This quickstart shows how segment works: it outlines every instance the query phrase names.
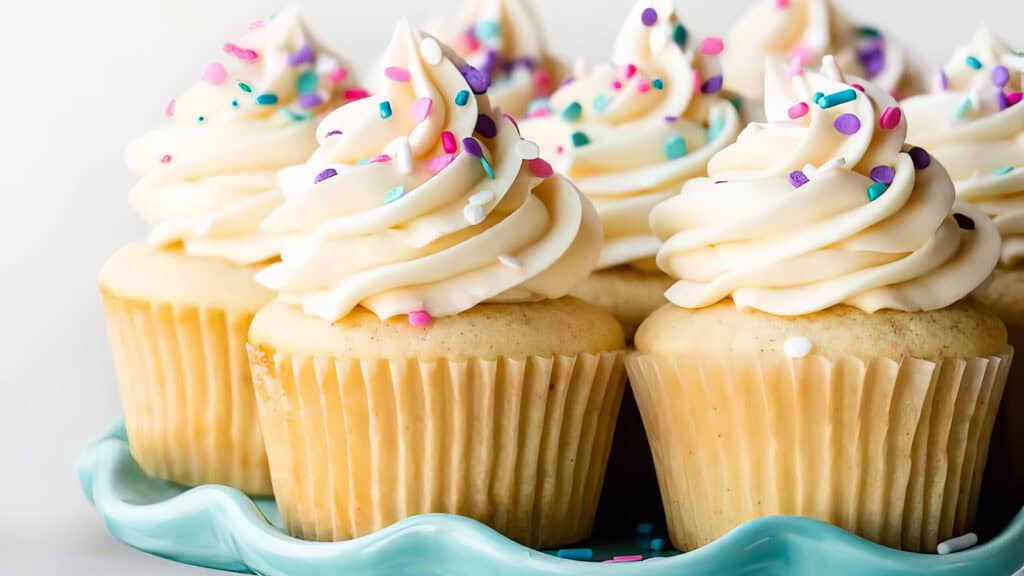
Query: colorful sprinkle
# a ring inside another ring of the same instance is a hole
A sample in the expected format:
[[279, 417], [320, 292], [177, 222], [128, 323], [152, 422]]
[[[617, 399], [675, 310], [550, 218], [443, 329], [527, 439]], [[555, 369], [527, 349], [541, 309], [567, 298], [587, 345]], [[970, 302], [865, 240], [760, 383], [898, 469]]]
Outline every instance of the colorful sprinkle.
[[365, 160], [364, 164], [374, 164], [391, 162], [393, 158], [387, 154], [381, 154]]
[[589, 138], [585, 133], [578, 131], [572, 133], [571, 140], [574, 146], [575, 147], [579, 148], [590, 144], [591, 142]]
[[857, 30], [858, 35], [863, 37], [876, 38], [881, 36], [881, 32], [876, 28], [869, 26], [859, 26]]
[[167, 154], [165, 154], [160, 158], [160, 162], [164, 164], [170, 163], [173, 159], [171, 155]]
[[343, 131], [335, 129], [329, 131], [325, 134], [325, 138], [328, 138], [334, 136], [339, 136], [343, 135]]
[[170, 117], [174, 116], [176, 104], [176, 100], [171, 99], [165, 107], [164, 112], [165, 116]]
[[666, 541], [662, 538], [652, 538], [649, 545], [652, 551], [659, 552], [663, 551], [666, 547]]
[[808, 114], [810, 109], [809, 105], [805, 102], [798, 102], [790, 107], [788, 111], [788, 116], [792, 119], [798, 119]]
[[431, 97], [422, 97], [413, 102], [412, 109], [412, 116], [415, 121], [422, 122], [428, 118], [432, 109], [433, 101]]
[[670, 135], [665, 141], [663, 148], [665, 156], [669, 160], [676, 160], [685, 156], [688, 152], [688, 147], [686, 142], [680, 135]]
[[483, 152], [480, 143], [475, 139], [471, 137], [468, 137], [463, 139], [462, 143], [463, 149], [466, 153], [474, 157], [481, 158], [483, 157]]
[[501, 26], [499, 21], [495, 20], [479, 20], [474, 27], [474, 32], [477, 39], [484, 40], [501, 37]]
[[949, 80], [948, 76], [944, 70], [940, 68], [938, 75], [939, 82], [939, 86], [942, 91], [948, 90], [949, 86]]
[[278, 104], [278, 95], [271, 93], [265, 93], [259, 95], [256, 99], [256, 103], [260, 105], [270, 106]]
[[465, 64], [459, 67], [459, 70], [469, 85], [471, 90], [476, 94], [485, 94], [490, 86], [490, 75], [468, 64]]
[[881, 128], [889, 130], [894, 129], [899, 125], [902, 119], [902, 110], [898, 107], [887, 107], [880, 117], [880, 124]]
[[391, 117], [393, 113], [391, 105], [389, 101], [382, 101], [379, 105], [379, 112], [381, 119], [387, 119]]
[[676, 24], [673, 29], [672, 37], [674, 42], [678, 45], [682, 47], [686, 45], [688, 38], [688, 32], [686, 28], [681, 24]]
[[224, 45], [224, 52], [242, 61], [251, 62], [258, 60], [259, 56], [257, 52], [253, 50], [244, 48], [232, 43], [228, 43]]
[[227, 72], [224, 66], [218, 62], [212, 62], [205, 67], [202, 76], [202, 80], [212, 85], [220, 85], [227, 79]]
[[622, 556], [614, 556], [610, 562], [613, 563], [621, 563], [638, 562], [643, 560], [643, 555], [624, 555]]
[[635, 75], [638, 70], [635, 64], [630, 63], [625, 66], [624, 71], [624, 75], [626, 79], [631, 79]]
[[956, 118], [961, 119], [965, 118], [969, 114], [973, 108], [973, 105], [970, 97], [965, 97], [956, 108], [955, 113]]
[[1010, 72], [1005, 66], [999, 65], [994, 68], [992, 74], [992, 80], [994, 85], [1000, 88], [1006, 87], [1010, 80]]
[[323, 181], [337, 176], [338, 174], [337, 170], [333, 168], [327, 168], [319, 173], [314, 180], [314, 184], [318, 184]]
[[582, 116], [582, 105], [578, 102], [572, 102], [564, 108], [561, 114], [562, 119], [567, 122], [575, 122]]
[[653, 8], [649, 7], [642, 11], [641, 17], [641, 21], [643, 25], [648, 27], [652, 26], [657, 23], [658, 17], [657, 11]]
[[967, 56], [966, 60], [966, 64], [973, 69], [980, 70], [983, 66], [979, 59], [973, 56]]
[[516, 150], [520, 157], [525, 160], [534, 160], [540, 156], [540, 148], [535, 142], [523, 139], [516, 144]]
[[876, 182], [867, 188], [867, 194], [869, 201], [875, 201], [884, 194], [887, 190], [887, 186], [880, 182]]
[[585, 561], [593, 559], [593, 550], [590, 548], [572, 548], [570, 549], [561, 549], [555, 552], [555, 556], [566, 559]]
[[851, 86], [858, 91], [865, 94], [866, 90], [865, 88], [862, 84], [858, 83], [851, 83]]
[[646, 522], [637, 525], [635, 529], [635, 534], [644, 536], [652, 534], [654, 527], [652, 523]]
[[664, 83], [662, 79], [659, 78], [657, 79], [652, 80], [651, 85], [655, 90], [663, 90], [664, 88]]
[[650, 91], [651, 86], [649, 82], [645, 81], [642, 81], [637, 84], [637, 88], [638, 92], [642, 93], [646, 93]]
[[998, 102], [999, 110], [1004, 110], [1010, 107], [1009, 101], [1005, 93], [999, 91], [996, 96]]
[[455, 137], [453, 133], [449, 131], [443, 131], [441, 137], [441, 141], [444, 152], [451, 154], [457, 152], [457, 143]]
[[313, 93], [302, 94], [297, 98], [297, 102], [302, 108], [309, 109], [315, 108], [323, 104], [323, 99], [319, 94]]
[[536, 158], [527, 161], [528, 167], [535, 176], [544, 179], [549, 178], [554, 175], [554, 171], [552, 167], [548, 162], [541, 158]]
[[776, 0], [775, 5], [776, 3], [776, 8], [782, 10], [787, 9], [790, 5], [790, 4], [789, 0]]
[[820, 106], [820, 101], [825, 95], [824, 93], [819, 91], [820, 92], [815, 92], [815, 93], [812, 98], [815, 104], [819, 104]]
[[790, 173], [789, 176], [789, 181], [791, 185], [795, 188], [799, 188], [806, 184], [810, 182], [810, 180], [804, 172], [798, 170]]
[[1014, 171], [1014, 166], [1008, 166], [1004, 166], [999, 168], [995, 170], [994, 175], [997, 176], [1003, 176], [1008, 174]]
[[319, 87], [319, 78], [314, 70], [307, 70], [300, 75], [296, 80], [296, 89], [298, 93], [303, 94], [313, 93]]
[[384, 199], [385, 203], [389, 203], [393, 202], [397, 200], [403, 196], [405, 192], [405, 187], [400, 185], [389, 189], [385, 195]]
[[348, 75], [348, 70], [342, 67], [338, 67], [333, 70], [329, 73], [329, 79], [332, 83], [336, 85], [340, 83], [346, 79]]
[[409, 82], [411, 75], [408, 69], [396, 66], [390, 66], [384, 69], [385, 76], [390, 80], [394, 82], [401, 83]]
[[912, 147], [908, 153], [911, 158], [916, 170], [923, 170], [929, 167], [931, 163], [931, 156], [927, 151], [919, 147]]
[[492, 167], [489, 162], [485, 157], [481, 156], [479, 160], [489, 179], [494, 180], [496, 179], [496, 175]]
[[593, 104], [594, 109], [598, 112], [604, 112], [610, 105], [613, 99], [608, 95], [602, 94], [595, 97]]
[[707, 94], [716, 93], [722, 89], [723, 83], [723, 75], [716, 75], [707, 79], [701, 86], [701, 92]]
[[201, 115], [197, 117], [196, 120], [199, 123], [204, 123], [206, 119], [205, 116], [204, 116]]
[[887, 185], [891, 184], [894, 179], [895, 175], [894, 169], [890, 166], [884, 165], [874, 166], [870, 172], [871, 179], [875, 182]]
[[614, 80], [611, 84], [612, 89], [615, 91], [621, 91], [623, 87], [623, 86], [622, 82], [618, 80]]
[[427, 166], [430, 173], [436, 175], [453, 162], [456, 156], [454, 153], [445, 153], [433, 158], [429, 161]]
[[361, 88], [355, 88], [353, 89], [347, 89], [344, 93], [344, 99], [351, 101], [358, 100], [366, 98], [370, 96], [370, 94], [368, 90]]
[[724, 43], [722, 39], [717, 37], [707, 37], [702, 40], [700, 44], [700, 52], [706, 55], [718, 55], [724, 50]]
[[416, 310], [408, 313], [408, 318], [409, 324], [415, 327], [426, 327], [430, 325], [432, 321], [431, 315], [426, 310]]
[[315, 63], [316, 57], [312, 46], [308, 44], [302, 46], [299, 50], [289, 55], [288, 60], [288, 65], [293, 68], [305, 64], [310, 64]]
[[857, 91], [851, 88], [831, 94], [823, 96], [817, 103], [822, 109], [827, 109], [854, 101], [857, 96]]
[[476, 204], [468, 204], [464, 207], [463, 214], [465, 219], [472, 225], [477, 225], [483, 222], [486, 218], [486, 212], [483, 206]]
[[1006, 94], [1008, 104], [1012, 107], [1021, 102], [1022, 98], [1024, 98], [1024, 93], [1020, 92], [1015, 92]]
[[834, 123], [835, 129], [842, 134], [847, 135], [852, 135], [857, 133], [861, 127], [861, 121], [855, 114], [846, 113], [837, 117]]
[[497, 136], [498, 130], [495, 121], [489, 116], [485, 114], [480, 114], [478, 116], [475, 128], [475, 132], [488, 139], [493, 138]]
[[467, 104], [470, 94], [468, 90], [462, 90], [457, 93], [454, 102], [459, 106], [463, 106]]
[[953, 215], [958, 225], [961, 229], [968, 230], [976, 230], [976, 225], [975, 221], [971, 218], [961, 213], [954, 213]]

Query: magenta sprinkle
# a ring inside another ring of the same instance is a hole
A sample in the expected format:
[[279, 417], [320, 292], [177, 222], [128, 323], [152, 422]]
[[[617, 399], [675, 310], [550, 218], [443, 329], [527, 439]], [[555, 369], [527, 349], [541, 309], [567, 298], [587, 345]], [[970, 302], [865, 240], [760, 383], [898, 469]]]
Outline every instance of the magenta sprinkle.
[[465, 152], [470, 155], [477, 158], [483, 158], [483, 152], [480, 143], [475, 139], [471, 137], [467, 137], [462, 140], [462, 145]]
[[323, 181], [333, 177], [337, 176], [338, 173], [336, 169], [332, 168], [327, 168], [319, 173], [315, 178], [314, 184], [318, 184]]
[[392, 161], [392, 156], [385, 154], [381, 154], [369, 160], [368, 163], [369, 164], [386, 163]]
[[363, 99], [369, 97], [370, 94], [368, 90], [360, 88], [355, 88], [353, 89], [349, 89], [344, 92], [344, 98], [347, 100], [358, 100]]
[[449, 131], [444, 131], [441, 136], [441, 140], [443, 149], [446, 153], [451, 154], [457, 152], [457, 143], [453, 133]]
[[648, 7], [642, 11], [641, 17], [641, 21], [643, 25], [648, 27], [652, 26], [657, 22], [658, 18], [657, 12], [654, 8]]
[[165, 164], [170, 163], [173, 159], [171, 155], [167, 154], [165, 154], [160, 158], [160, 162]]
[[497, 126], [493, 119], [485, 114], [479, 114], [475, 128], [475, 132], [488, 139], [493, 138], [497, 135]]
[[463, 76], [469, 86], [475, 94], [485, 94], [490, 86], [491, 80], [490, 75], [468, 64], [465, 64], [459, 67], [459, 71]]
[[873, 181], [885, 184], [891, 184], [895, 176], [894, 168], [886, 165], [880, 165], [873, 168], [870, 172], [870, 176]]
[[432, 321], [431, 315], [426, 310], [416, 310], [408, 313], [408, 318], [409, 324], [415, 327], [425, 327], [430, 325]]
[[617, 563], [638, 562], [643, 560], [643, 555], [625, 555], [623, 556], [614, 556], [611, 562], [613, 563]]
[[630, 79], [634, 76], [637, 71], [637, 68], [635, 64], [626, 64], [624, 71], [624, 75], [626, 79]]
[[880, 117], [880, 126], [884, 129], [890, 130], [896, 128], [900, 123], [902, 119], [902, 112], [900, 108], [896, 107], [887, 107]]
[[851, 86], [860, 92], [864, 93], [866, 90], [864, 86], [862, 84], [858, 83], [851, 83]]
[[288, 66], [294, 68], [306, 64], [311, 64], [316, 62], [316, 56], [313, 47], [308, 44], [302, 46], [299, 50], [288, 55]]
[[835, 129], [842, 134], [847, 135], [852, 135], [857, 133], [861, 127], [861, 121], [855, 114], [845, 113], [836, 118], [834, 125]]
[[716, 75], [707, 79], [701, 86], [701, 92], [707, 94], [717, 93], [722, 89], [723, 83], [723, 75]]
[[916, 170], [923, 170], [929, 167], [931, 163], [931, 156], [927, 151], [919, 147], [912, 147], [908, 153], [911, 158]]
[[995, 67], [992, 72], [992, 80], [994, 85], [1000, 88], [1006, 87], [1010, 80], [1010, 71], [1004, 66], [1000, 65]]
[[1012, 93], [1008, 93], [1006, 96], [1009, 106], [1014, 106], [1020, 102], [1024, 97], [1024, 93], [1020, 92], [1014, 92]]
[[258, 53], [254, 50], [243, 48], [233, 43], [228, 43], [224, 45], [224, 52], [242, 61], [251, 62], [255, 61], [259, 59]]
[[547, 162], [541, 158], [537, 158], [527, 161], [528, 167], [535, 176], [544, 179], [551, 177], [554, 173], [552, 166]]
[[799, 188], [806, 184], [810, 182], [809, 178], [801, 171], [797, 170], [790, 173], [789, 176], [789, 180], [791, 184], [794, 188]]
[[788, 110], [788, 116], [792, 119], [798, 119], [804, 116], [809, 112], [810, 108], [807, 102], [799, 102], [791, 106]]

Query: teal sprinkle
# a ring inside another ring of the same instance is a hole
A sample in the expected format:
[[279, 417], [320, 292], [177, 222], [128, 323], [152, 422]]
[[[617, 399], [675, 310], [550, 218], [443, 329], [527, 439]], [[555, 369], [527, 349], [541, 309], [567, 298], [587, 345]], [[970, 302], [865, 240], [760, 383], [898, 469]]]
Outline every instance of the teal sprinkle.
[[816, 101], [820, 108], [825, 109], [844, 104], [854, 101], [857, 96], [857, 91], [852, 88], [824, 96]]
[[250, 93], [252, 92], [252, 88], [247, 84], [243, 82], [238, 82], [238, 85], [239, 89], [246, 93]]
[[965, 97], [961, 103], [958, 106], [955, 112], [956, 117], [961, 119], [965, 117], [972, 109], [972, 103], [970, 97]]
[[356, 165], [359, 166], [365, 166], [369, 164], [369, 158], [365, 158], [360, 160], [359, 160]]
[[257, 96], [256, 100], [256, 104], [270, 106], [278, 104], [278, 95], [271, 93], [265, 93]]
[[869, 201], [874, 201], [881, 197], [887, 190], [887, 186], [883, 183], [879, 182], [874, 182], [867, 190], [867, 194]]
[[314, 70], [307, 70], [298, 77], [296, 81], [296, 88], [299, 94], [308, 94], [316, 91], [319, 85], [319, 78]]
[[394, 187], [387, 191], [384, 198], [385, 203], [390, 203], [400, 198], [404, 195], [405, 191], [405, 187], [400, 185]]
[[538, 98], [531, 101], [528, 106], [527, 113], [530, 114], [542, 108], [547, 108], [550, 102], [548, 98]]
[[300, 122], [308, 120], [313, 117], [311, 114], [292, 110], [288, 108], [280, 108], [279, 111], [282, 114], [289, 117], [292, 121], [296, 122]]
[[712, 142], [718, 139], [724, 128], [725, 121], [721, 114], [717, 114], [711, 121], [708, 128], [707, 137], [708, 142]]
[[981, 62], [976, 57], [972, 56], [967, 56], [966, 61], [967, 65], [976, 70], [980, 70], [983, 66]]
[[571, 138], [573, 145], [578, 148], [591, 144], [589, 137], [585, 133], [578, 131], [572, 133]]
[[496, 179], [495, 173], [492, 167], [488, 161], [485, 157], [481, 156], [480, 159], [481, 164], [487, 174], [488, 178], [492, 180]]
[[659, 78], [652, 81], [651, 84], [652, 87], [657, 90], [663, 90], [664, 88], [664, 84], [663, 80]]
[[636, 526], [635, 533], [638, 535], [649, 535], [653, 533], [653, 528], [654, 528], [652, 523], [641, 523]]
[[738, 96], [734, 96], [734, 97], [730, 99], [730, 102], [737, 111], [742, 111], [743, 103], [742, 97]]
[[582, 105], [578, 102], [572, 102], [562, 111], [561, 116], [564, 121], [569, 122], [574, 122], [578, 120], [582, 113]]
[[685, 156], [688, 152], [688, 148], [685, 140], [681, 136], [673, 135], [666, 138], [663, 149], [665, 155], [668, 160], [676, 160]]
[[205, 122], [205, 116], [198, 116], [197, 118], [197, 122], [201, 123]]
[[593, 103], [594, 109], [598, 112], [604, 112], [610, 105], [612, 100], [610, 96], [603, 94], [596, 96]]
[[469, 92], [466, 90], [462, 90], [455, 95], [455, 101], [456, 105], [461, 106], [466, 105], [469, 99]]
[[876, 28], [868, 26], [862, 26], [857, 29], [858, 36], [867, 37], [877, 37], [881, 36], [880, 31]]
[[240, 105], [238, 100], [232, 100], [231, 105], [233, 107], [238, 108]]
[[501, 37], [501, 29], [500, 22], [493, 20], [481, 20], [476, 23], [474, 30], [476, 37], [481, 40]]
[[997, 169], [994, 173], [997, 176], [1002, 176], [1006, 175], [1010, 173], [1015, 169], [1014, 166], [1004, 166]]
[[681, 24], [676, 24], [673, 30], [673, 40], [677, 45], [681, 46], [685, 46], [687, 42], [688, 38], [688, 32], [686, 28]]
[[651, 550], [656, 552], [660, 552], [664, 550], [666, 546], [666, 541], [662, 538], [653, 538], [650, 542], [650, 546]]
[[379, 109], [380, 117], [385, 120], [391, 117], [393, 113], [392, 110], [391, 105], [389, 101], [382, 101], [379, 105]]
[[573, 560], [586, 561], [593, 559], [593, 550], [590, 548], [569, 548], [567, 549], [562, 549], [558, 550], [554, 553], [556, 557]]

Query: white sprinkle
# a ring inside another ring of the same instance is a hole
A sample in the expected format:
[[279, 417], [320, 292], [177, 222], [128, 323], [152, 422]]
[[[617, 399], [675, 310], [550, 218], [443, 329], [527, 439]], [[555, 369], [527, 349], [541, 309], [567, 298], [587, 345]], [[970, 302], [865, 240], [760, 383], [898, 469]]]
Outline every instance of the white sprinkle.
[[813, 345], [811, 341], [805, 337], [789, 337], [784, 344], [784, 352], [788, 357], [795, 358], [802, 358], [806, 356], [811, 352]]
[[476, 225], [484, 221], [486, 214], [483, 206], [476, 204], [468, 204], [464, 207], [463, 214], [467, 221], [472, 225]]
[[807, 177], [812, 178], [816, 175], [818, 171], [817, 167], [811, 164], [806, 164], [802, 170]]
[[525, 160], [532, 160], [538, 158], [540, 155], [540, 150], [538, 145], [532, 141], [523, 139], [518, 142], [516, 149], [521, 158]]
[[840, 157], [833, 159], [819, 167], [818, 172], [825, 171], [836, 168], [841, 168], [846, 166], [846, 161], [844, 157], [840, 156]]
[[395, 148], [396, 163], [400, 174], [410, 174], [413, 170], [413, 161], [411, 145], [407, 137], [398, 138]]
[[521, 263], [518, 259], [513, 256], [509, 255], [500, 255], [498, 259], [500, 263], [510, 268], [518, 270], [522, 267]]
[[435, 66], [441, 64], [443, 57], [443, 52], [438, 42], [432, 38], [423, 38], [420, 44], [420, 49], [421, 55], [428, 64]]
[[938, 544], [937, 549], [938, 554], [944, 555], [961, 551], [974, 546], [979, 542], [976, 533], [970, 532], [963, 535], [942, 542]]
[[980, 90], [974, 88], [969, 94], [969, 98], [971, 102], [972, 109], [977, 110], [982, 110], [982, 99], [983, 97]]
[[476, 205], [480, 206], [488, 204], [494, 200], [495, 196], [493, 192], [488, 190], [483, 190], [471, 196], [468, 200], [470, 205]]

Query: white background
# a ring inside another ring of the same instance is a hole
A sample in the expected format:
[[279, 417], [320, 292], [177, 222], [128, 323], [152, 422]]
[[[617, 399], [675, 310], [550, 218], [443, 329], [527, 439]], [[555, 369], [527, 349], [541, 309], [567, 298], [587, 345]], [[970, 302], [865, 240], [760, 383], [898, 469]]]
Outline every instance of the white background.
[[[34, 0], [7, 4], [0, 25], [0, 310], [0, 574], [192, 574], [207, 573], [147, 557], [112, 540], [77, 488], [72, 463], [83, 448], [118, 417], [118, 401], [95, 282], [101, 263], [119, 246], [144, 236], [146, 229], [126, 205], [133, 179], [120, 162], [124, 143], [158, 123], [166, 101], [196, 80], [203, 66], [253, 19], [266, 16], [281, 6], [279, 0]], [[1017, 0], [838, 0], [853, 17], [898, 35], [924, 68], [932, 70], [983, 21], [1014, 45], [1024, 48], [1024, 2]], [[456, 0], [306, 0], [302, 4], [314, 30], [330, 47], [356, 64], [370, 62], [387, 43], [395, 18], [406, 15], [416, 24], [454, 9]], [[553, 51], [566, 57], [604, 58], [632, 0], [535, 0], [543, 12]], [[676, 0], [685, 24], [698, 35], [723, 35], [749, 0]]]

